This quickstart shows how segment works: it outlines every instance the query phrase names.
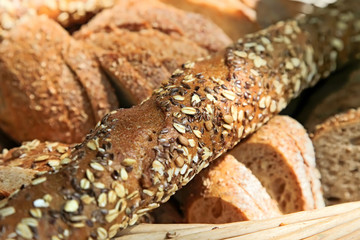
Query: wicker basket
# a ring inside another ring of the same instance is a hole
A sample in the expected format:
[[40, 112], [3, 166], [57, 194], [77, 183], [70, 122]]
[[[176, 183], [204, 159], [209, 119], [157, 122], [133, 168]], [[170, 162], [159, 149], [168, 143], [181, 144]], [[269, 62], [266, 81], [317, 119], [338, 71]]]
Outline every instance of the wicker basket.
[[246, 240], [282, 239], [281, 240], [307, 239], [311, 240], [320, 239], [324, 239], [328, 240], [333, 239], [360, 239], [360, 202], [351, 202], [332, 206], [316, 210], [300, 212], [281, 216], [276, 218], [264, 220], [239, 222], [226, 224], [143, 224], [129, 228], [123, 231], [122, 236], [117, 240], [159, 240], [170, 239], [193, 240], [215, 240], [219, 239]]

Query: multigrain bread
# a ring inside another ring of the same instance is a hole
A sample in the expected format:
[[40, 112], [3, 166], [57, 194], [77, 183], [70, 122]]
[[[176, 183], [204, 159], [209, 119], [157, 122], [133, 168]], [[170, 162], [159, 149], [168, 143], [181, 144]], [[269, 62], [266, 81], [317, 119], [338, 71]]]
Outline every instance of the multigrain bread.
[[315, 127], [320, 124], [333, 115], [346, 111], [352, 108], [356, 108], [360, 107], [360, 100], [359, 96], [360, 88], [360, 62], [358, 61], [329, 77], [323, 84], [311, 91], [310, 96], [303, 104], [301, 112], [298, 114], [297, 119], [303, 123], [307, 130], [311, 133], [315, 131]]
[[331, 205], [344, 202], [355, 201], [360, 200], [360, 190], [359, 186], [360, 178], [360, 125], [359, 121], [360, 117], [360, 108], [352, 109], [329, 118], [323, 123], [317, 126], [312, 138], [315, 149], [317, 164], [322, 176], [321, 181], [323, 187], [325, 200], [327, 205]]
[[[88, 136], [84, 142], [77, 146], [70, 157], [73, 161], [65, 167], [54, 173], [42, 175], [41, 183], [29, 186], [1, 203], [1, 239], [20, 237], [31, 238], [35, 235], [41, 239], [62, 236], [72, 239], [98, 238], [103, 239], [115, 237], [118, 231], [134, 224], [141, 215], [167, 201], [181, 186], [185, 185], [201, 170], [213, 160], [237, 144], [240, 140], [256, 130], [286, 106], [287, 102], [303, 90], [331, 73], [334, 63], [338, 68], [354, 57], [360, 52], [360, 46], [353, 41], [353, 37], [359, 34], [360, 7], [357, 0], [340, 2], [325, 9], [316, 10], [315, 14], [280, 23], [254, 34], [246, 36], [235, 44], [211, 58], [188, 65], [174, 72], [171, 78], [159, 89], [155, 91], [150, 99], [133, 108], [114, 111], [106, 115]], [[333, 27], [340, 21], [349, 26], [345, 29]], [[23, 219], [33, 216], [31, 229]], [[90, 181], [90, 188], [85, 190], [83, 184]], [[240, 119], [238, 113], [244, 113], [244, 118]], [[193, 76], [190, 82], [187, 76]], [[287, 75], [282, 78], [285, 71]]]
[[226, 155], [218, 159], [206, 169], [196, 176], [180, 193], [183, 197], [182, 202], [184, 205], [184, 210], [186, 222], [191, 223], [227, 223], [239, 221], [265, 219], [281, 215], [281, 213], [276, 203], [269, 195], [256, 177], [252, 173], [252, 172], [230, 154]]
[[0, 128], [15, 140], [22, 141], [35, 139], [44, 140], [51, 140], [72, 143], [81, 141], [90, 128], [106, 113], [118, 107], [117, 100], [113, 89], [100, 68], [98, 63], [86, 44], [73, 40], [61, 26], [44, 16], [31, 18], [31, 25], [24, 21], [9, 32], [9, 36], [4, 39], [0, 45]]
[[[314, 175], [315, 167], [314, 151], [311, 147], [301, 150], [297, 143], [291, 135], [284, 129], [284, 125], [288, 128], [296, 127], [297, 122], [285, 116], [276, 116], [254, 134], [234, 148], [229, 153], [251, 170], [256, 177], [257, 177], [273, 199], [277, 201], [279, 208], [283, 213], [290, 213], [305, 210], [309, 210], [324, 206], [321, 196], [319, 177]], [[312, 144], [305, 131], [297, 132], [301, 135], [302, 141]], [[310, 162], [312, 166], [308, 166], [305, 162]], [[317, 204], [315, 204], [315, 200], [314, 193], [317, 198]], [[307, 155], [307, 161], [303, 157]]]
[[125, 99], [132, 104], [137, 104], [150, 96], [152, 91], [160, 86], [161, 82], [166, 80], [176, 68], [187, 61], [207, 56], [224, 48], [232, 42], [221, 29], [211, 22], [198, 14], [184, 12], [157, 1], [144, 1], [125, 0], [118, 3], [112, 8], [104, 11], [99, 14], [74, 34], [75, 38], [95, 45], [106, 51], [97, 54], [102, 66], [122, 92]]
[[30, 142], [25, 142], [19, 147], [9, 150], [4, 150], [0, 156], [0, 199], [7, 197], [11, 194], [27, 185], [31, 184], [31, 182], [36, 176], [59, 169], [63, 164], [71, 161], [69, 158], [70, 154], [69, 145], [53, 142], [41, 142], [38, 140], [34, 140]]

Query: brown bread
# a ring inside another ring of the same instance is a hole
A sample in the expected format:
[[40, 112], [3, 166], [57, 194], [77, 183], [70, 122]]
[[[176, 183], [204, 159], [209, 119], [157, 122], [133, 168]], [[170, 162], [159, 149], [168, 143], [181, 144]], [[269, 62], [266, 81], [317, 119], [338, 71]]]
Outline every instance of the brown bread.
[[359, 172], [360, 170], [360, 125], [359, 121], [360, 117], [360, 108], [352, 109], [329, 118], [323, 123], [317, 126], [312, 138], [315, 149], [317, 163], [322, 176], [321, 180], [324, 191], [324, 195], [327, 205], [331, 205], [351, 201], [358, 201], [360, 198], [360, 190], [359, 186], [360, 176]]
[[0, 128], [14, 139], [20, 142], [33, 139], [58, 141], [72, 143], [81, 141], [85, 135], [105, 113], [118, 107], [117, 101], [113, 90], [99, 67], [98, 63], [85, 44], [73, 40], [61, 26], [44, 16], [31, 18], [31, 24], [23, 22], [11, 30], [8, 35], [0, 45], [0, 105]]
[[184, 189], [181, 194], [185, 196], [183, 201], [186, 222], [191, 223], [227, 223], [248, 220], [256, 220], [265, 219], [281, 215], [276, 203], [268, 194], [257, 178], [252, 173], [252, 172], [230, 154], [226, 155], [218, 159], [206, 169], [196, 176]]
[[[114, 111], [104, 117], [83, 143], [76, 147], [71, 156], [72, 162], [55, 173], [42, 175], [44, 181], [37, 185], [29, 186], [2, 203], [0, 225], [2, 239], [19, 236], [30, 239], [34, 234], [24, 218], [35, 217], [32, 221], [36, 234], [41, 240], [60, 235], [72, 239], [98, 238], [103, 239], [115, 237], [119, 230], [135, 223], [141, 215], [167, 201], [176, 190], [187, 183], [213, 160], [235, 145], [243, 138], [256, 130], [286, 106], [288, 101], [299, 94], [301, 90], [314, 84], [320, 79], [329, 75], [335, 64], [338, 68], [354, 57], [360, 52], [360, 46], [352, 41], [359, 33], [360, 7], [357, 0], [350, 0], [345, 3], [341, 1], [330, 7], [317, 11], [312, 15], [280, 23], [252, 35], [248, 35], [226, 50], [207, 60], [185, 65], [174, 73], [167, 83], [154, 92], [153, 96], [142, 104], [132, 108]], [[347, 25], [346, 29], [333, 27], [340, 21]], [[85, 188], [87, 182], [90, 182], [90, 189]]]
[[131, 104], [140, 103], [151, 95], [151, 91], [159, 87], [161, 83], [170, 77], [171, 73], [183, 63], [188, 60], [192, 61], [223, 49], [232, 42], [222, 30], [208, 20], [198, 14], [188, 13], [156, 1], [144, 1], [125, 0], [116, 4], [113, 8], [103, 11], [73, 35], [77, 38], [95, 45], [104, 50], [97, 53], [102, 66], [123, 94], [125, 100]]

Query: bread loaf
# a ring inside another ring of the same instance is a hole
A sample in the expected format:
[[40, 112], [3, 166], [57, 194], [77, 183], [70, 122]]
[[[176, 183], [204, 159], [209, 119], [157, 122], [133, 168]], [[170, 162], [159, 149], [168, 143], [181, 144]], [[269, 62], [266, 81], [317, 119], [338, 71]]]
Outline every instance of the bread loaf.
[[85, 44], [73, 40], [63, 28], [45, 16], [31, 18], [31, 24], [23, 22], [9, 32], [9, 36], [0, 44], [0, 128], [15, 140], [20, 141], [31, 140], [35, 138], [41, 140], [54, 140], [71, 143], [80, 142], [92, 126], [106, 113], [118, 107], [116, 97], [113, 89], [100, 68], [95, 58]]
[[226, 155], [218, 159], [206, 169], [198, 175], [184, 188], [184, 192], [179, 193], [184, 196], [183, 202], [186, 222], [191, 223], [227, 223], [248, 220], [256, 220], [265, 219], [281, 215], [281, 213], [276, 203], [269, 195], [256, 177], [252, 173], [252, 172], [230, 154]]
[[359, 122], [360, 116], [360, 108], [352, 109], [329, 118], [323, 123], [317, 126], [316, 130], [312, 138], [314, 144], [318, 166], [322, 176], [321, 180], [324, 191], [324, 195], [327, 205], [330, 205], [345, 202], [360, 200], [359, 188], [360, 176], [359, 172], [360, 166], [359, 158], [360, 160], [360, 126]]
[[[302, 89], [314, 84], [322, 77], [326, 76], [337, 67], [341, 66], [358, 54], [360, 46], [354, 40], [359, 33], [360, 7], [357, 0], [338, 3], [325, 9], [317, 11], [312, 15], [280, 23], [252, 35], [248, 35], [226, 50], [207, 60], [187, 64], [173, 73], [172, 77], [144, 103], [130, 109], [121, 109], [107, 114], [88, 136], [84, 142], [76, 147], [71, 156], [72, 162], [66, 167], [53, 174], [42, 175], [41, 183], [29, 186], [2, 203], [0, 225], [1, 239], [17, 237], [24, 238], [31, 238], [35, 236], [41, 239], [61, 236], [71, 239], [81, 239], [94, 238], [103, 239], [115, 237], [119, 230], [135, 223], [139, 216], [165, 202], [177, 189], [186, 184], [202, 169], [217, 157], [264, 124], [271, 117], [284, 108], [289, 100], [300, 93]], [[346, 24], [346, 28], [333, 27], [339, 22]], [[27, 226], [29, 216], [33, 218], [31, 227]], [[90, 182], [90, 188], [84, 187], [84, 183]]]
[[102, 66], [111, 77], [114, 83], [122, 91], [125, 98], [130, 104], [140, 103], [151, 95], [152, 91], [160, 86], [161, 82], [169, 78], [172, 72], [183, 63], [189, 60], [193, 61], [198, 58], [207, 56], [224, 48], [232, 42], [221, 29], [198, 14], [188, 13], [156, 1], [145, 1], [123, 0], [110, 9], [103, 11], [73, 35], [78, 39], [95, 45], [106, 51], [97, 54]]

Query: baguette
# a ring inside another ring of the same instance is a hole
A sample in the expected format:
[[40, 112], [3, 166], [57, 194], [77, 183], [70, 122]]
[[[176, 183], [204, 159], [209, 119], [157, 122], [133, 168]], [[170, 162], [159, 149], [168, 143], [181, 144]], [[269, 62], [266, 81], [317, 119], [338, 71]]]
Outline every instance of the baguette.
[[226, 50], [209, 59], [194, 63], [189, 63], [173, 73], [172, 77], [144, 103], [130, 109], [122, 109], [108, 113], [89, 135], [83, 143], [77, 146], [71, 156], [72, 162], [66, 167], [55, 173], [42, 175], [41, 183], [26, 188], [1, 203], [0, 239], [14, 238], [25, 239], [37, 238], [102, 239], [116, 237], [119, 230], [134, 224], [141, 215], [165, 202], [182, 186], [187, 184], [196, 174], [213, 160], [232, 147], [245, 137], [256, 130], [273, 116], [285, 107], [288, 101], [299, 94], [301, 90], [314, 84], [319, 80], [358, 55], [360, 51], [356, 36], [360, 34], [360, 7], [357, 0], [341, 1], [325, 9], [319, 9], [312, 15], [279, 23], [252, 35], [248, 35]]

